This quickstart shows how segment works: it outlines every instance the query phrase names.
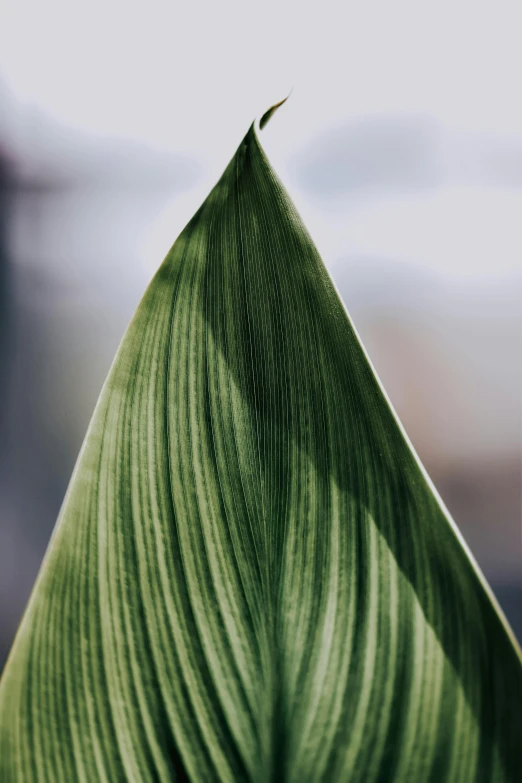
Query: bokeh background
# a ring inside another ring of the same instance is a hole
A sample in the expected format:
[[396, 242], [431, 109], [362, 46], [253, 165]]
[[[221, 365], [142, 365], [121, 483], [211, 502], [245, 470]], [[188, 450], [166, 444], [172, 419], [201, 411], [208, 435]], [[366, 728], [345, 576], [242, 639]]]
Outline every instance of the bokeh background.
[[5, 659], [43, 555], [95, 402], [122, 334], [146, 286], [172, 242], [213, 185], [253, 119], [294, 88], [290, 99], [262, 134], [266, 149], [317, 243], [385, 387], [416, 448], [492, 586], [516, 633], [522, 638], [521, 417], [522, 104], [519, 97], [521, 7], [518, 2], [369, 2], [277, 3], [86, 0], [3, 0], [0, 16], [0, 668]]

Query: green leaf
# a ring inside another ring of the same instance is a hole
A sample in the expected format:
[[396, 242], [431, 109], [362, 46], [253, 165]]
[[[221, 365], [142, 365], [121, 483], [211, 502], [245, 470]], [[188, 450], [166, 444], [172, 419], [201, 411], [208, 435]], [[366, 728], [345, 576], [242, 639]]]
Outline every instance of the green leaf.
[[312, 242], [267, 160], [252, 126], [216, 187], [181, 234], [149, 287], [127, 331], [98, 403], [55, 531], [0, 685], [0, 781], [8, 783], [96, 781], [396, 781], [516, 781], [522, 767], [522, 665], [514, 639], [396, 418]]

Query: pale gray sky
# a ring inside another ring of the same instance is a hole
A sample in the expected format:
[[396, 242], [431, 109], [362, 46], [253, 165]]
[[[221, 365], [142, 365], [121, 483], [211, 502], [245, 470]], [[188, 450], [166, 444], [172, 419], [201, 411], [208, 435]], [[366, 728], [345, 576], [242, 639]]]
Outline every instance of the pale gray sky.
[[396, 198], [362, 203], [347, 224], [342, 193], [324, 207], [292, 172], [292, 162], [301, 150], [313, 151], [314, 143], [327, 129], [348, 127], [362, 117], [390, 118], [409, 116], [432, 125], [450, 141], [441, 150], [446, 159], [459, 140], [463, 148], [478, 137], [517, 145], [522, 137], [522, 103], [520, 99], [522, 5], [504, 0], [357, 2], [206, 2], [93, 0], [89, 3], [66, 0], [4, 0], [0, 30], [1, 71], [11, 106], [7, 131], [19, 147], [28, 141], [27, 117], [37, 114], [53, 120], [66, 131], [74, 129], [104, 138], [137, 142], [201, 162], [203, 173], [197, 188], [189, 189], [158, 217], [143, 240], [142, 261], [154, 269], [173, 237], [193, 212], [226, 163], [250, 121], [294, 87], [291, 100], [263, 135], [269, 154], [282, 175], [328, 263], [351, 251], [404, 256], [441, 274], [496, 275], [513, 271], [520, 251], [520, 189], [499, 190], [486, 181], [467, 182], [450, 177], [430, 192], [397, 194]]

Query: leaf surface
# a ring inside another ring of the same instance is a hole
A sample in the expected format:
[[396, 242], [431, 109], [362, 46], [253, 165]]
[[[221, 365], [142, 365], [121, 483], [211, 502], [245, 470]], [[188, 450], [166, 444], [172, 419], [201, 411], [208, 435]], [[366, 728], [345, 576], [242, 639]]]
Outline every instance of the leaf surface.
[[253, 125], [213, 191], [179, 237], [149, 287], [127, 331], [101, 395], [43, 565], [0, 684], [0, 780], [12, 783], [151, 781], [434, 781], [516, 781], [522, 767], [522, 665], [514, 639], [394, 414], [313, 243], [267, 159]]

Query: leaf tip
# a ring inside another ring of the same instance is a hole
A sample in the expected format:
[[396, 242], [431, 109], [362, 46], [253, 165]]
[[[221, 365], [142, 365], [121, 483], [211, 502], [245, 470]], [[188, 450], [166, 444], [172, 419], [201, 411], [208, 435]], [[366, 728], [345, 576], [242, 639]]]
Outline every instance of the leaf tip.
[[293, 90], [292, 88], [286, 97], [281, 100], [270, 107], [262, 116], [259, 122], [259, 127], [261, 131], [264, 128], [278, 108], [286, 102], [290, 96]]

